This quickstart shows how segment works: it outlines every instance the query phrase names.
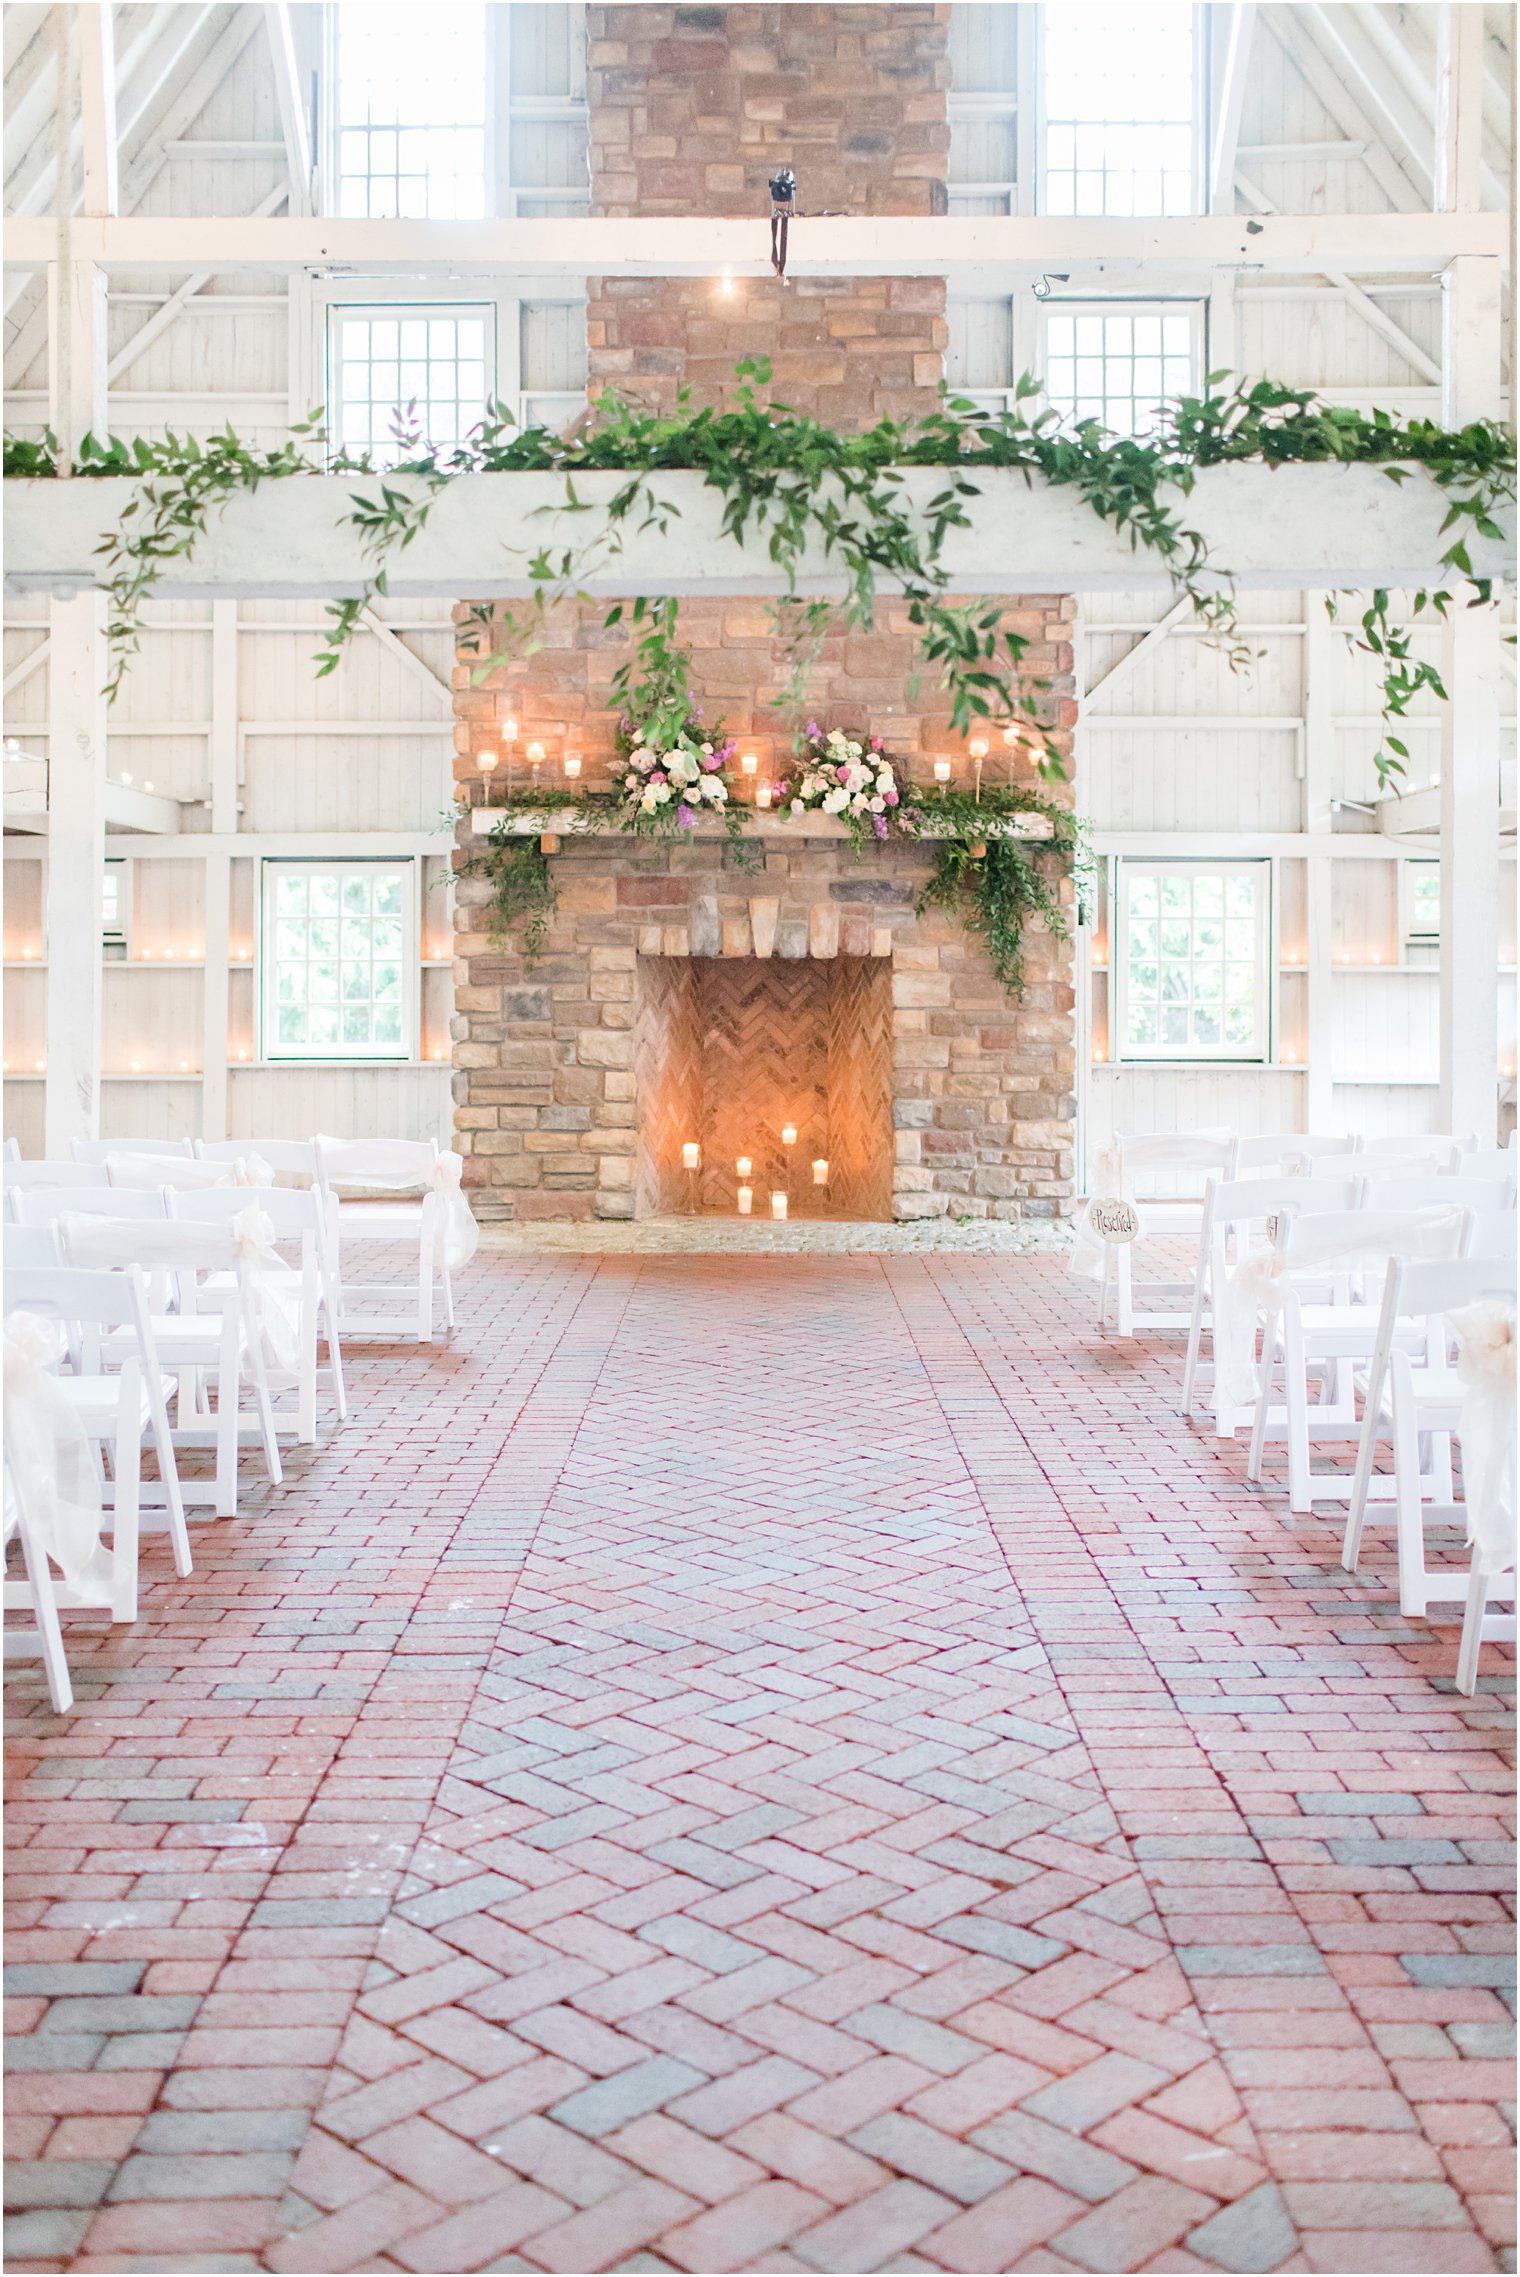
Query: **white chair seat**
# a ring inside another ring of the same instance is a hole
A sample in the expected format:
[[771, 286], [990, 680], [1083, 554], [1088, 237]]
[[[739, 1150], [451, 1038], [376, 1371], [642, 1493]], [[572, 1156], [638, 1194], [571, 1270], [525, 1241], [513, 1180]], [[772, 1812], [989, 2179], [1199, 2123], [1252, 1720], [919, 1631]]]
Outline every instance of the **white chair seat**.
[[[72, 1410], [87, 1435], [96, 1436], [115, 1431], [120, 1417], [120, 1379], [114, 1376], [59, 1376], [55, 1379], [57, 1397]], [[152, 1407], [146, 1384], [139, 1384], [139, 1427], [145, 1430], [151, 1421]]]
[[350, 1237], [390, 1240], [409, 1240], [415, 1238], [423, 1218], [423, 1201], [339, 1202], [337, 1213], [340, 1234]]
[[[222, 1321], [220, 1313], [204, 1314], [153, 1314], [150, 1321], [160, 1361], [167, 1367], [176, 1368], [196, 1365], [215, 1366], [221, 1355]], [[107, 1360], [119, 1361], [126, 1347], [123, 1341], [124, 1332], [118, 1332], [102, 1341], [102, 1352]], [[245, 1346], [245, 1339], [239, 1324], [237, 1347], [240, 1356]]]

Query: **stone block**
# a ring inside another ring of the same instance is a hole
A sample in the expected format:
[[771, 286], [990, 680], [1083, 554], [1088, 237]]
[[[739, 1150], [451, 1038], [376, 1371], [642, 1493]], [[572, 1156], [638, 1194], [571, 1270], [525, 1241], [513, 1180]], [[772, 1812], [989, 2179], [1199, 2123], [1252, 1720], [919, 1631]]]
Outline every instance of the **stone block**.
[[661, 954], [670, 957], [687, 957], [691, 954], [689, 933], [687, 927], [668, 925], [662, 929], [661, 942]]
[[796, 960], [806, 958], [809, 952], [808, 927], [804, 919], [789, 918], [777, 922], [775, 947], [777, 955], [783, 958]]
[[753, 953], [752, 934], [749, 918], [725, 918], [722, 924], [722, 955], [727, 958], [747, 958]]
[[698, 894], [692, 900], [690, 922], [690, 951], [694, 957], [715, 957], [722, 952], [722, 932], [716, 898], [709, 894]]
[[578, 1038], [577, 1049], [579, 1058], [586, 1065], [604, 1068], [631, 1069], [633, 1065], [634, 1049], [632, 1034], [603, 1029], [583, 1030]]
[[840, 920], [837, 906], [828, 901], [815, 901], [810, 908], [808, 920], [808, 953], [815, 958], [831, 959], [838, 955], [839, 947]]

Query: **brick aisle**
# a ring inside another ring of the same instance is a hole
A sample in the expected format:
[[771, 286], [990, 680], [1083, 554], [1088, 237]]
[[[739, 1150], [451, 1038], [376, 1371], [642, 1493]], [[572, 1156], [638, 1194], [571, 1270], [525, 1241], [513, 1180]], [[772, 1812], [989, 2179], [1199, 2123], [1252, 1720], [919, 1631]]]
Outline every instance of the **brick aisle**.
[[197, 1528], [195, 1576], [178, 1585], [157, 1546], [136, 1630], [69, 1624], [82, 1709], [55, 1721], [29, 1668], [7, 1676], [14, 1768], [10, 1821], [11, 2269], [196, 2270], [1483, 2270], [1512, 2267], [1504, 1984], [1511, 1972], [1500, 1723], [1513, 1683], [1496, 1652], [1474, 1702], [1452, 1693], [1453, 1641], [1398, 1619], [1381, 1535], [1360, 1580], [1339, 1572], [1336, 1530], [1244, 1488], [1242, 1459], [1178, 1425], [1171, 1351], [1105, 1344], [1055, 1261], [957, 1257], [481, 1257], [452, 1348], [355, 1358], [356, 1423], [233, 1523]]

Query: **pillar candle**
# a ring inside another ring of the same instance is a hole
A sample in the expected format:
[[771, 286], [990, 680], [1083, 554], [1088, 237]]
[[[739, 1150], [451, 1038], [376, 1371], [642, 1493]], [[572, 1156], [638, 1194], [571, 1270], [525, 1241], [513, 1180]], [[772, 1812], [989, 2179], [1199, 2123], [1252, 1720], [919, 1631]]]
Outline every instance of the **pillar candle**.
[[698, 1142], [684, 1142], [682, 1148], [683, 1167], [689, 1171], [693, 1171], [698, 1168], [700, 1159], [700, 1150]]
[[737, 1202], [738, 1214], [747, 1215], [751, 1214], [752, 1204], [752, 1188], [747, 1185], [740, 1185], [737, 1190]]
[[773, 1218], [777, 1220], [783, 1220], [787, 1219], [788, 1197], [784, 1191], [773, 1191], [771, 1197], [771, 1209]]
[[817, 1186], [824, 1186], [828, 1183], [829, 1165], [826, 1158], [820, 1158], [813, 1161], [812, 1166], [813, 1183]]

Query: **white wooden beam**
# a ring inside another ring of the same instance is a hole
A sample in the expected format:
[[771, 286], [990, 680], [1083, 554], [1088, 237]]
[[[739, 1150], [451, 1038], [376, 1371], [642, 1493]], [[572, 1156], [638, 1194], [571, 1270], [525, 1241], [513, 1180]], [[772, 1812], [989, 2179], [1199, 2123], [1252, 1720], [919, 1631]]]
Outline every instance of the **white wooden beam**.
[[269, 39], [289, 173], [290, 213], [303, 215], [311, 210], [312, 157], [305, 105], [303, 100], [289, 0], [265, 0], [264, 17]]
[[1346, 75], [1344, 68], [1329, 59], [1309, 32], [1307, 7], [1276, 7], [1263, 13], [1263, 20], [1329, 116], [1345, 136], [1363, 143], [1365, 165], [1396, 211], [1411, 215], [1424, 209], [1426, 201], [1383, 141], [1380, 125]]
[[[1326, 269], [1323, 273], [1344, 299], [1355, 308], [1369, 328], [1388, 341], [1407, 362], [1433, 384], [1440, 385], [1441, 365], [1353, 279], [1343, 271]], [[1267, 194], [1237, 168], [1236, 186], [1255, 212], [1268, 213], [1276, 210]]]
[[[592, 594], [683, 592], [772, 593], [783, 583], [762, 542], [745, 548], [722, 530], [723, 498], [696, 469], [657, 475], [657, 493], [675, 512], [670, 528], [626, 532], [620, 550], [589, 553], [623, 475], [594, 473], [575, 478], [582, 510], [567, 512], [563, 479], [547, 474], [488, 474], [459, 477], [435, 498], [426, 525], [388, 567], [394, 598], [519, 597], [537, 592], [530, 561], [540, 545], [586, 547], [593, 562], [582, 581]], [[1242, 589], [1427, 583], [1441, 561], [1446, 494], [1418, 475], [1397, 486], [1377, 467], [1318, 464], [1272, 468], [1245, 464], [1201, 471], [1187, 502], [1188, 517]], [[1076, 493], [999, 469], [977, 472], [964, 526], [948, 531], [941, 554], [954, 592], [1172, 591], [1164, 562], [1097, 517]], [[165, 602], [199, 597], [330, 598], [363, 592], [367, 565], [347, 518], [362, 480], [316, 477], [270, 482], [230, 500], [186, 556], [166, 559], [155, 591]], [[130, 477], [64, 483], [12, 481], [7, 486], [7, 586], [14, 591], [85, 587], [103, 574], [97, 550], [135, 492]], [[798, 563], [802, 590], [823, 595], [843, 588], [838, 565], [815, 546]], [[1478, 573], [1506, 576], [1512, 509], [1495, 513], [1506, 540], [1472, 540]], [[903, 473], [902, 497], [926, 513], [943, 480], [933, 468]]]
[[[1066, 218], [1046, 216], [823, 217], [794, 226], [789, 266], [802, 276], [946, 275], [952, 285], [985, 293], [1058, 269], [1073, 277], [1151, 278], [1159, 269], [1196, 276], [1217, 269], [1297, 273], [1341, 266], [1365, 275], [1434, 273], [1459, 254], [1501, 255], [1507, 243], [1500, 214], [1407, 212], [1397, 214]], [[81, 252], [111, 268], [214, 272], [360, 269], [378, 275], [463, 278], [508, 275], [559, 283], [589, 275], [714, 277], [727, 266], [737, 278], [769, 274], [768, 248], [759, 221], [686, 217], [514, 217], [474, 221], [304, 217], [149, 217], [130, 214], [77, 223]], [[52, 238], [47, 224], [21, 218], [7, 227], [7, 264], [34, 267], [47, 259]]]
[[113, 8], [110, 0], [90, 0], [74, 9], [78, 31], [83, 162], [83, 210], [90, 215], [115, 215], [119, 210], [119, 189]]
[[60, 470], [65, 475], [85, 434], [107, 432], [107, 292], [105, 271], [90, 260], [77, 258], [72, 239], [73, 223], [66, 217], [55, 223], [57, 250], [48, 270], [47, 312], [50, 343], [48, 399], [48, 422], [58, 439]]
[[1308, 35], [1350, 86], [1376, 128], [1380, 144], [1399, 165], [1426, 207], [1433, 202], [1433, 152], [1429, 118], [1422, 119], [1418, 108], [1367, 33], [1367, 21], [1378, 13], [1373, 7], [1320, 5], [1318, 0], [1307, 0], [1297, 12]]
[[1251, 0], [1235, 0], [1230, 8], [1222, 74], [1216, 93], [1211, 168], [1210, 210], [1215, 213], [1233, 213], [1235, 166], [1248, 79], [1248, 69], [1255, 26], [1256, 9]]
[[1482, 162], [1484, 55], [1483, 9], [1469, 1], [1443, 0], [1438, 13], [1435, 124], [1435, 189], [1438, 208], [1450, 212], [1478, 211], [1482, 203]]
[[[1500, 664], [1502, 633], [1497, 604], [1479, 608], [1456, 606], [1443, 626], [1442, 673], [1448, 696], [1441, 718], [1440, 836], [1440, 1071], [1441, 1127], [1454, 1132], [1477, 1131], [1480, 1144], [1494, 1144], [1497, 1097], [1498, 842], [1501, 799]], [[1500, 392], [1500, 264], [1496, 261], [1459, 261], [1446, 272], [1443, 308], [1444, 420], [1451, 427], [1498, 413]]]
[[1305, 1120], [1308, 1131], [1323, 1132], [1333, 1129], [1334, 1037], [1333, 1002], [1333, 797], [1335, 762], [1334, 674], [1339, 636], [1327, 615], [1325, 591], [1311, 590], [1304, 593], [1304, 755], [1303, 826], [1308, 842], [1305, 876], [1306, 965], [1305, 972]]
[[441, 715], [453, 719], [453, 696], [450, 681], [441, 677], [382, 620], [372, 608], [366, 607], [362, 613], [362, 622], [383, 648], [400, 662], [420, 684], [426, 687], [437, 703]]
[[101, 910], [105, 823], [106, 738], [104, 596], [87, 593], [53, 604], [49, 676], [48, 851], [45, 896], [45, 950], [48, 966], [46, 1025], [45, 1153], [66, 1159], [73, 1137], [98, 1137], [102, 983]]
[[[109, 361], [107, 376], [109, 384], [114, 385], [160, 337], [170, 329], [188, 304], [204, 291], [215, 272], [193, 272], [178, 285]], [[286, 185], [282, 184], [269, 193], [253, 210], [257, 217], [277, 212], [289, 194]]]
[[45, 636], [32, 651], [19, 661], [5, 676], [0, 695], [6, 701], [47, 662], [50, 651], [50, 636]]
[[210, 1142], [228, 1136], [228, 1054], [230, 1011], [230, 885], [231, 859], [225, 847], [218, 847], [205, 854], [203, 879], [205, 942], [202, 981], [202, 1136]]
[[[1180, 619], [1191, 611], [1191, 601], [1185, 594], [1169, 608], [1160, 620], [1115, 661], [1101, 677], [1084, 691], [1081, 701], [1090, 708], [1101, 693], [1111, 696], [1123, 685], [1144, 658], [1155, 653]], [[1089, 632], [1089, 639], [1103, 627], [1094, 625]]]

